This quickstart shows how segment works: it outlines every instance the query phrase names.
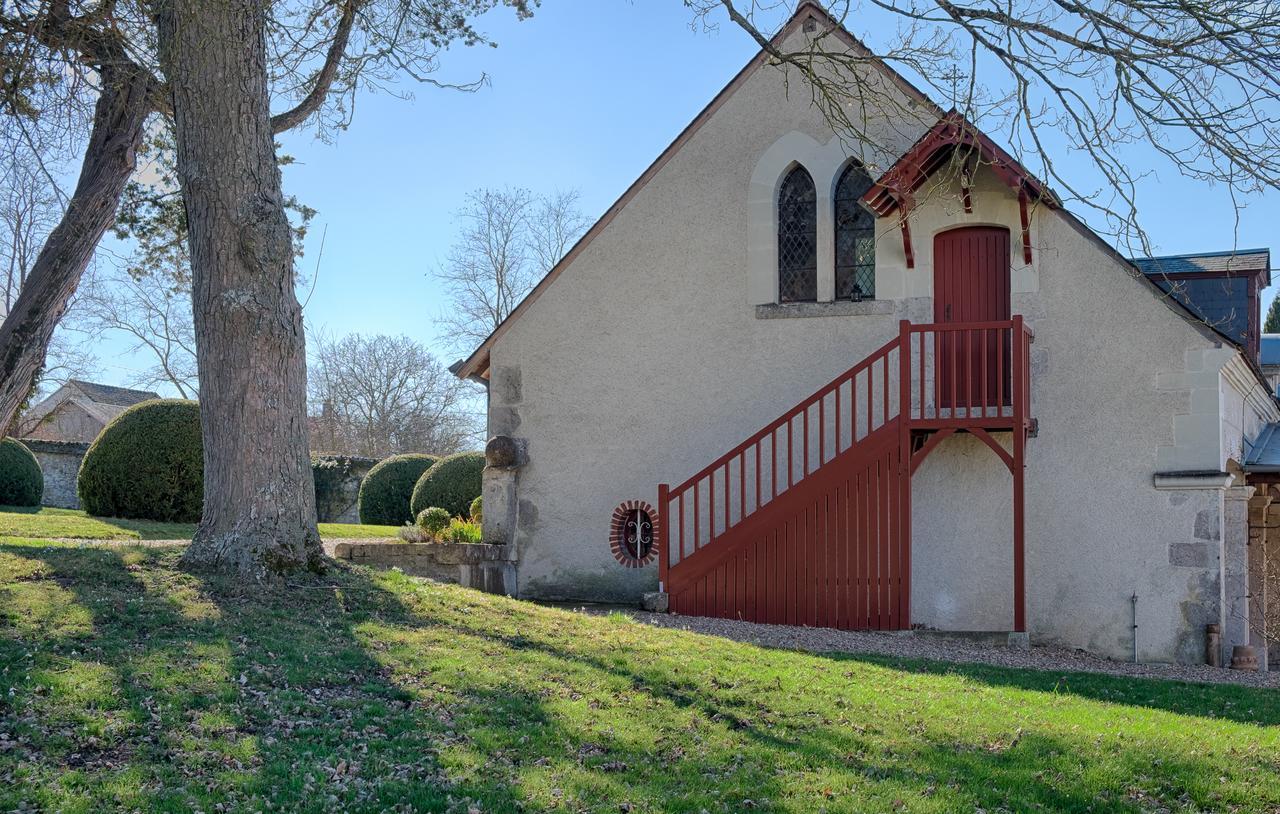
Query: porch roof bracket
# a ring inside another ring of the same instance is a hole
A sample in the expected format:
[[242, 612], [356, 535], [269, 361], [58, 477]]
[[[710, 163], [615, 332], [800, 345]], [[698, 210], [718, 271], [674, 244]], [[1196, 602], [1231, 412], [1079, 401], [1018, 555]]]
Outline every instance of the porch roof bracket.
[[972, 196], [972, 186], [975, 169], [972, 152], [965, 159], [961, 176], [962, 200], [965, 213], [973, 213]]
[[904, 255], [907, 269], [914, 269], [914, 254], [909, 222], [909, 218], [914, 206], [914, 198], [908, 193], [899, 193], [895, 198], [899, 214], [899, 223], [903, 244]]
[[1024, 265], [1032, 264], [1032, 248], [1030, 232], [1030, 217], [1028, 207], [1028, 197], [1025, 187], [1020, 185], [1018, 189], [1018, 195]]

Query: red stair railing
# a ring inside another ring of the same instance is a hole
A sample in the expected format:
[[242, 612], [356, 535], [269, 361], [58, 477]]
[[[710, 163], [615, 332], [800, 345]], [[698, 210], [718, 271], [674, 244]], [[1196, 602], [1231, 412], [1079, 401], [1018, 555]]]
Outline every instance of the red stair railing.
[[898, 374], [894, 357], [901, 343], [896, 337], [679, 485], [660, 485], [658, 499], [658, 533], [660, 581], [666, 584], [667, 569], [723, 537], [743, 520], [813, 474], [824, 463], [897, 418], [899, 397], [895, 384]]
[[909, 448], [911, 430], [1027, 428], [1030, 414], [1030, 330], [1017, 315], [1011, 320], [975, 323], [913, 324], [902, 320], [899, 335], [679, 485], [659, 485], [656, 537], [659, 550], [659, 580], [665, 587], [670, 569], [695, 553], [722, 540], [755, 513], [814, 474], [831, 459], [893, 423], [905, 412], [907, 420], [898, 423], [903, 451]]

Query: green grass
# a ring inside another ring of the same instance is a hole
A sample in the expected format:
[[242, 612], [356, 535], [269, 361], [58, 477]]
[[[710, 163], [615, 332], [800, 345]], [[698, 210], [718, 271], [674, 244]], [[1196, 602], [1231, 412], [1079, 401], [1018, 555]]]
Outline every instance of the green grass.
[[255, 597], [177, 570], [175, 549], [94, 549], [5, 538], [0, 552], [0, 810], [285, 811], [595, 812], [1110, 811], [1274, 811], [1280, 804], [1280, 695], [1273, 691], [772, 650], [643, 625], [622, 614], [590, 617], [357, 567], [336, 567], [327, 577]]
[[[195, 524], [169, 523], [154, 521], [91, 517], [79, 510], [47, 508], [0, 507], [0, 536], [11, 536], [28, 538], [64, 538], [110, 540], [154, 540], [189, 539], [195, 531]], [[319, 523], [321, 537], [346, 538], [394, 538], [398, 531], [397, 527], [389, 526], [325, 523]]]

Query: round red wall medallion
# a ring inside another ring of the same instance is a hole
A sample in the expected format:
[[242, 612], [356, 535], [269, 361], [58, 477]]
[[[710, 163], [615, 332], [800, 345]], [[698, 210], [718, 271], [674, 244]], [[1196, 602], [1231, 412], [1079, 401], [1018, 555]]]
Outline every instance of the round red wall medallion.
[[653, 561], [657, 553], [654, 535], [654, 528], [657, 515], [652, 506], [644, 501], [631, 500], [621, 504], [613, 512], [610, 528], [610, 547], [614, 556], [622, 565], [632, 568], [642, 567]]

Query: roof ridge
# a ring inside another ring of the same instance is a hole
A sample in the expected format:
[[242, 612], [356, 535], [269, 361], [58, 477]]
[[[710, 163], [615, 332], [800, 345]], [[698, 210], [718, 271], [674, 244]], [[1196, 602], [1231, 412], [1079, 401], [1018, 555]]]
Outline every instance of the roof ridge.
[[1129, 259], [1133, 260], [1157, 260], [1202, 257], [1239, 256], [1253, 254], [1270, 253], [1270, 247], [1263, 247], [1259, 248], [1210, 251], [1162, 255], [1134, 256]]
[[[487, 365], [489, 348], [558, 275], [613, 219], [703, 124], [750, 74], [765, 64], [769, 52], [762, 46], [753, 56], [680, 132], [675, 138], [545, 275], [498, 326], [466, 357], [449, 368], [459, 378], [468, 378], [481, 372]], [[874, 59], [889, 80], [899, 85], [905, 93], [916, 96], [920, 102], [933, 108], [939, 117], [945, 115], [940, 105], [872, 51], [856, 37], [817, 0], [800, 0], [794, 12], [768, 40], [771, 47], [783, 42], [809, 14], [817, 15], [828, 23], [832, 32], [843, 39], [850, 47], [860, 49]]]

